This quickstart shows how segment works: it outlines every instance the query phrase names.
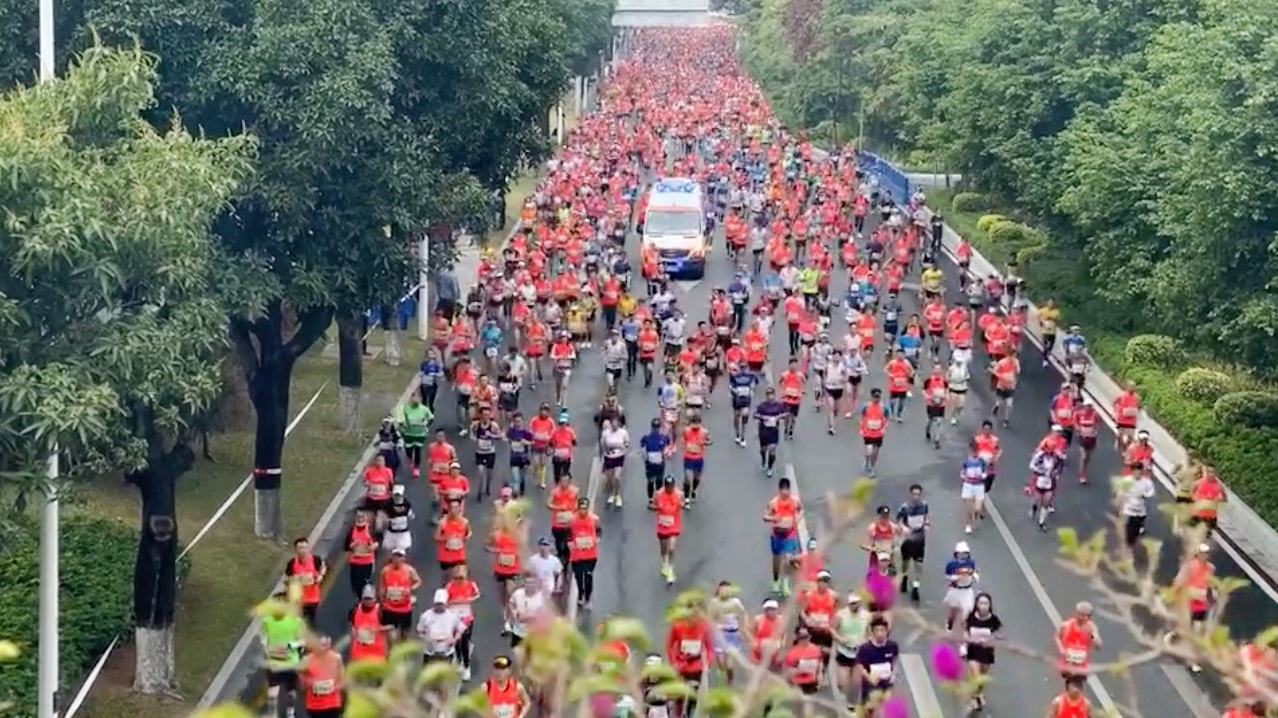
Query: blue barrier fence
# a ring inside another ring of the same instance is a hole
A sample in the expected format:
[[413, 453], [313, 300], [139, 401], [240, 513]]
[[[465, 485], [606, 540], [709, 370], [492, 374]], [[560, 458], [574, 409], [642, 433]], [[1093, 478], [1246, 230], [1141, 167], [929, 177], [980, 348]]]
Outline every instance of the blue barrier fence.
[[866, 151], [858, 151], [857, 165], [863, 172], [878, 176], [880, 187], [890, 192], [892, 199], [898, 202], [908, 202], [915, 189], [906, 174], [886, 160], [874, 153]]
[[[416, 315], [420, 284], [416, 284], [398, 301], [396, 312], [399, 331], [406, 331], [409, 324]], [[365, 313], [368, 327], [372, 328], [380, 326], [382, 319], [382, 314], [380, 308], [372, 308]]]

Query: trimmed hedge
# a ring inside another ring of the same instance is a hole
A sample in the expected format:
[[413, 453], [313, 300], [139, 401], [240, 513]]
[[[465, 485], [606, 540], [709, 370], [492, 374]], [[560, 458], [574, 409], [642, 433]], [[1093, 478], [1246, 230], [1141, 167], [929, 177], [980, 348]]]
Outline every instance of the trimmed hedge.
[[1214, 403], [1213, 410], [1218, 420], [1230, 424], [1235, 424], [1253, 428], [1278, 428], [1278, 394], [1260, 391], [1240, 391], [1220, 396]]
[[[131, 628], [133, 573], [138, 538], [136, 530], [114, 521], [68, 517], [61, 524], [60, 655], [63, 687], [74, 686], [117, 635]], [[0, 635], [17, 643], [22, 652], [18, 659], [0, 668], [0, 702], [13, 701], [13, 715], [35, 715], [37, 711], [37, 621], [39, 601], [39, 565], [38, 526], [24, 519], [8, 539], [0, 556]]]
[[976, 227], [980, 232], [987, 233], [991, 231], [993, 227], [999, 224], [1005, 223], [1011, 221], [1008, 217], [998, 214], [983, 214], [976, 222]]
[[955, 195], [952, 200], [952, 205], [955, 211], [964, 212], [981, 212], [989, 209], [991, 205], [989, 198], [982, 194], [969, 192], [963, 192]]
[[1204, 403], [1214, 403], [1233, 389], [1235, 383], [1232, 377], [1225, 373], [1217, 370], [1200, 367], [1192, 367], [1180, 373], [1175, 380], [1176, 387], [1180, 394], [1188, 399]]
[[1184, 359], [1184, 352], [1179, 343], [1173, 338], [1162, 335], [1150, 334], [1141, 334], [1133, 337], [1127, 341], [1124, 355], [1127, 362], [1131, 364], [1164, 368], [1172, 368], [1178, 366]]

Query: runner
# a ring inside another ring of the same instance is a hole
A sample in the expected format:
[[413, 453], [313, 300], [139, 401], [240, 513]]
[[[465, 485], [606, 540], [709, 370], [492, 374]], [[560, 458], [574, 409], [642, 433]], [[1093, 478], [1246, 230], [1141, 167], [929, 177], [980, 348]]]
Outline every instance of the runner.
[[1092, 651], [1101, 649], [1102, 645], [1097, 626], [1092, 620], [1093, 608], [1090, 602], [1080, 601], [1075, 608], [1074, 616], [1064, 621], [1055, 633], [1055, 640], [1058, 653], [1058, 669], [1067, 684], [1073, 680], [1082, 681], [1089, 675]]
[[391, 641], [396, 642], [407, 638], [413, 628], [412, 614], [416, 591], [421, 587], [423, 582], [416, 569], [406, 562], [403, 549], [396, 549], [391, 552], [390, 562], [382, 568], [379, 578], [378, 597], [382, 609], [383, 621], [389, 630]]
[[272, 596], [271, 612], [263, 617], [261, 639], [266, 658], [265, 668], [267, 683], [267, 715], [291, 715], [298, 690], [298, 671], [302, 664], [302, 652], [305, 642], [307, 628], [303, 619], [289, 610], [289, 598], [287, 592], [281, 591]]
[[676, 579], [674, 567], [674, 555], [677, 541], [682, 529], [682, 512], [686, 503], [683, 493], [677, 489], [675, 477], [668, 475], [664, 477], [662, 489], [656, 492], [654, 499], [656, 514], [656, 536], [658, 542], [661, 574], [668, 585], [673, 585]]
[[602, 537], [602, 529], [599, 518], [591, 511], [589, 500], [583, 497], [578, 500], [575, 514], [569, 523], [570, 535], [570, 565], [578, 594], [577, 605], [583, 610], [590, 610], [594, 587], [594, 575], [599, 555], [599, 543]]
[[992, 599], [989, 593], [981, 592], [976, 595], [973, 610], [967, 614], [964, 623], [964, 632], [965, 642], [963, 652], [967, 660], [969, 673], [972, 678], [979, 680], [971, 696], [971, 710], [976, 711], [985, 709], [984, 687], [986, 682], [981, 679], [989, 674], [995, 662], [995, 643], [1003, 639], [1001, 619], [995, 614]]
[[345, 672], [342, 658], [340, 654], [332, 650], [331, 639], [326, 636], [318, 636], [312, 641], [313, 645], [300, 671], [300, 687], [304, 696], [303, 704], [309, 718], [339, 718], [343, 715], [345, 702]]
[[738, 589], [729, 581], [724, 580], [719, 583], [713, 596], [708, 600], [707, 609], [709, 618], [714, 625], [716, 666], [723, 673], [726, 684], [732, 685], [735, 674], [733, 652], [741, 653], [744, 649], [745, 637], [742, 632], [742, 628], [748, 618], [745, 607], [738, 595]]
[[900, 545], [901, 561], [900, 592], [905, 594], [908, 589], [911, 600], [915, 602], [920, 601], [920, 588], [926, 549], [926, 538], [931, 528], [931, 519], [927, 502], [923, 500], [923, 487], [917, 483], [910, 486], [908, 499], [897, 511], [896, 520], [901, 526], [905, 537]]
[[764, 401], [755, 407], [754, 414], [757, 422], [760, 460], [760, 465], [770, 479], [774, 475], [777, 458], [777, 448], [780, 442], [781, 426], [789, 415], [789, 409], [781, 402], [777, 400], [775, 388], [769, 387], [765, 389]]

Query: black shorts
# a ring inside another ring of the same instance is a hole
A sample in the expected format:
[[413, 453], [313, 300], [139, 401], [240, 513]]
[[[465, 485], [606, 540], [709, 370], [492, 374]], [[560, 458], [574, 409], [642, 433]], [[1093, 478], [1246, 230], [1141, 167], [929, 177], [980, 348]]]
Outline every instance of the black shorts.
[[1079, 436], [1079, 444], [1081, 448], [1087, 451], [1093, 451], [1097, 444], [1097, 436]]
[[943, 418], [945, 414], [945, 405], [940, 405], [928, 404], [926, 407], [926, 416], [934, 418]]
[[796, 686], [803, 695], [815, 695], [820, 689], [820, 685], [817, 681], [812, 683], [804, 683], [796, 684]]
[[398, 612], [382, 608], [382, 625], [402, 632], [410, 632], [413, 628], [413, 615], [411, 610], [406, 612]]
[[863, 435], [862, 439], [865, 446], [869, 446], [880, 447], [883, 445], [883, 437], [864, 437]]
[[517, 394], [500, 394], [498, 400], [499, 407], [502, 411], [511, 412], [518, 410], [519, 402], [519, 398]]
[[297, 689], [298, 685], [298, 677], [296, 671], [290, 670], [273, 671], [268, 669], [266, 673], [268, 687], [277, 687], [292, 691]]
[[992, 666], [995, 662], [995, 652], [993, 647], [984, 645], [974, 644], [967, 644], [967, 660], [984, 666]]
[[825, 649], [830, 649], [833, 645], [833, 638], [831, 633], [827, 631], [809, 629], [811, 640], [813, 644]]
[[747, 361], [747, 368], [752, 372], [757, 373], [762, 371], [764, 364], [764, 362]]
[[384, 512], [388, 511], [391, 501], [390, 499], [374, 500], [365, 498], [362, 505], [362, 509], [371, 513]]
[[904, 561], [911, 561], [921, 563], [925, 561], [925, 540], [921, 539], [907, 539], [901, 543], [900, 548], [901, 556]]
[[861, 384], [862, 378], [860, 375], [849, 375], [848, 381], [851, 386], [856, 387]]
[[826, 388], [822, 390], [835, 402], [840, 400], [844, 393], [844, 388]]
[[441, 561], [439, 564], [442, 573], [449, 574], [458, 566], [465, 563], [460, 561], [454, 562], [447, 562]]
[[999, 398], [1004, 400], [1009, 399], [1013, 397], [1016, 389], [1010, 389], [996, 388], [995, 393]]
[[800, 404], [784, 404], [787, 411], [791, 416], [798, 417], [800, 413]]
[[847, 656], [841, 653], [837, 652], [835, 654], [835, 661], [840, 667], [851, 668], [855, 667], [857, 663], [855, 656]]
[[496, 453], [475, 453], [475, 461], [478, 466], [491, 469], [495, 467], [496, 461]]
[[889, 396], [890, 400], [898, 400], [905, 399], [908, 393], [907, 391], [890, 391]]
[[607, 471], [622, 468], [626, 457], [625, 456], [609, 457], [603, 457], [602, 470]]

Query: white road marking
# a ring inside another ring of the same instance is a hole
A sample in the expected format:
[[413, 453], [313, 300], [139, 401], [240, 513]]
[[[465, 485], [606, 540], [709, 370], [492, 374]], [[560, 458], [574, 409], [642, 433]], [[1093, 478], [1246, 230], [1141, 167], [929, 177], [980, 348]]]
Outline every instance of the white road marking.
[[942, 708], [937, 694], [932, 684], [930, 676], [923, 658], [917, 654], [904, 653], [900, 655], [899, 662], [905, 674], [907, 684], [912, 697], [915, 708], [915, 714], [921, 718], [943, 718]]
[[[991, 499], [987, 498], [985, 504], [988, 514], [1011, 553], [1013, 558], [1027, 582], [1034, 596], [1052, 622], [1053, 626], [1058, 626], [1063, 622], [1063, 618], [1052, 602], [1045, 588], [998, 510]], [[1096, 675], [1088, 676], [1087, 684], [1097, 698], [1103, 710], [1112, 714], [1116, 709], [1116, 703]]]
[[[806, 549], [807, 543], [812, 537], [806, 520], [807, 510], [806, 505], [801, 513], [796, 527], [799, 535], [800, 545], [800, 549]], [[798, 501], [802, 502], [797, 475], [793, 463], [785, 463], [783, 471], [783, 475], [790, 480], [791, 486], [791, 492]]]
[[1181, 665], [1164, 663], [1159, 666], [1162, 671], [1182, 700], [1189, 708], [1195, 718], [1217, 718], [1220, 712], [1213, 707], [1207, 698], [1194, 682], [1188, 670]]

